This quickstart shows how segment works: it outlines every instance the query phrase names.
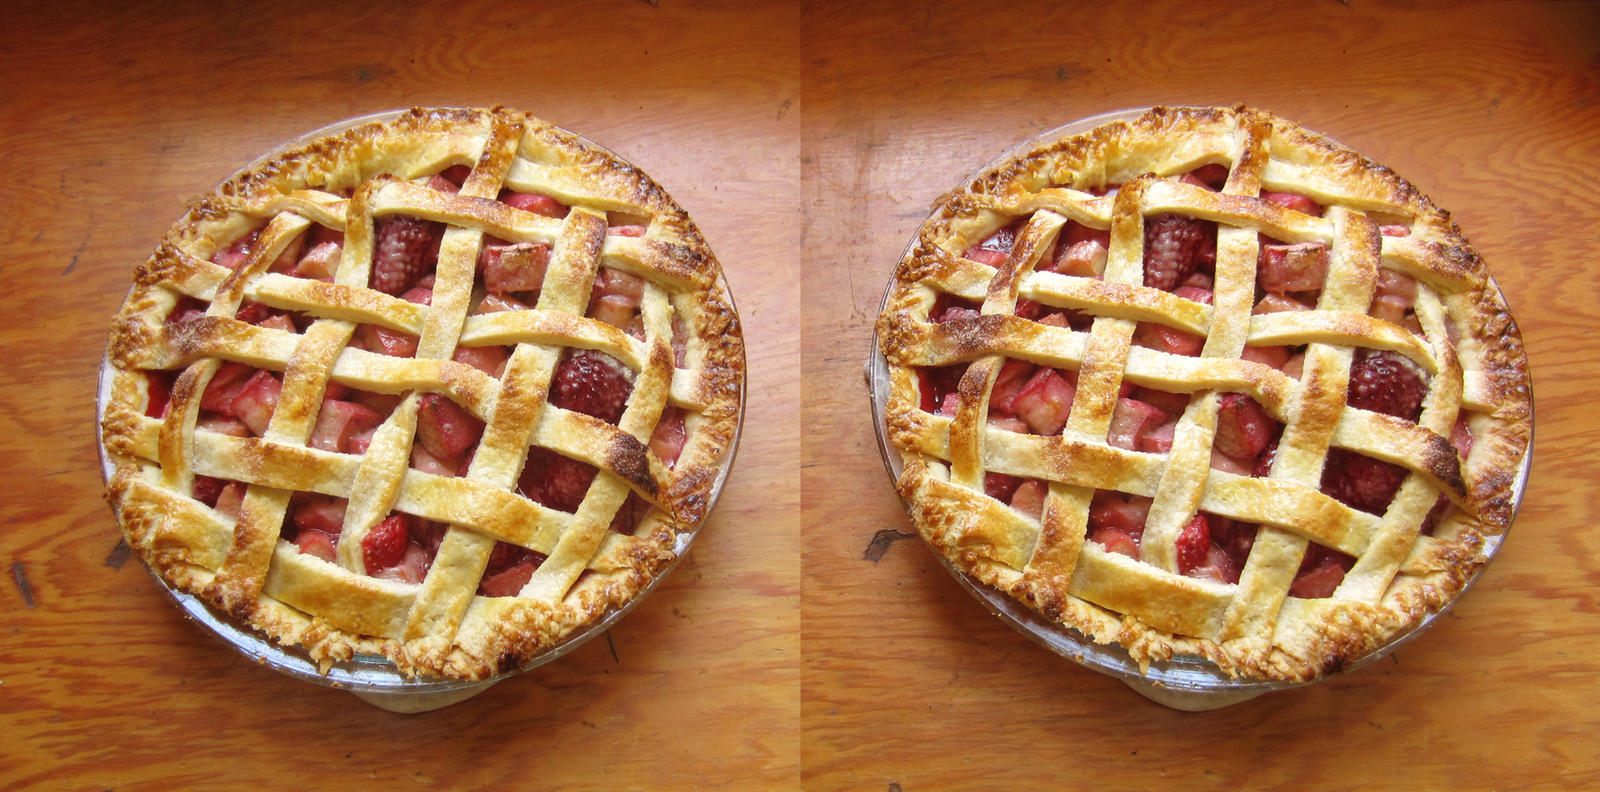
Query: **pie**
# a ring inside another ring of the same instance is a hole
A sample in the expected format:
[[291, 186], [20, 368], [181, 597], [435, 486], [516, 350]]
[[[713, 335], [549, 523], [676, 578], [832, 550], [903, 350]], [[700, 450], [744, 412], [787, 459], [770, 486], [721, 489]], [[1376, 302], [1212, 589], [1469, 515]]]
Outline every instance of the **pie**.
[[108, 351], [110, 386], [101, 423], [111, 501], [128, 543], [159, 578], [284, 647], [298, 647], [323, 667], [361, 655], [382, 655], [403, 675], [479, 680], [518, 668], [638, 596], [670, 563], [711, 507], [735, 443], [742, 403], [744, 356], [740, 325], [716, 260], [687, 214], [642, 171], [593, 144], [525, 113], [496, 109], [414, 109], [290, 147], [238, 174], [192, 205], [142, 265], [112, 327]]
[[942, 198], [899, 263], [875, 330], [888, 368], [885, 430], [902, 469], [896, 485], [921, 536], [961, 572], [1100, 644], [1118, 644], [1141, 665], [1192, 655], [1229, 677], [1304, 681], [1341, 669], [1406, 633], [1463, 591], [1511, 523], [1532, 425], [1528, 366], [1517, 328], [1485, 264], [1444, 212], [1392, 171], [1328, 139], [1268, 113], [1238, 108], [1159, 108], [1020, 150]]

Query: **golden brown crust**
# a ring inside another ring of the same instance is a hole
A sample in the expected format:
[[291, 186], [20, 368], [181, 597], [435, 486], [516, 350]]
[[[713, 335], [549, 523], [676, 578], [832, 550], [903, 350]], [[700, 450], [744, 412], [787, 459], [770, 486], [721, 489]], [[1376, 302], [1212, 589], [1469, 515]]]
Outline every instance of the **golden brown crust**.
[[[1233, 675], [1305, 681], [1343, 667], [1407, 631], [1456, 597], [1488, 558], [1485, 542], [1508, 526], [1532, 427], [1528, 369], [1517, 328], [1485, 266], [1444, 212], [1391, 170], [1317, 134], [1261, 111], [1239, 108], [1161, 108], [1019, 151], [940, 200], [900, 264], [875, 330], [889, 366], [886, 431], [903, 467], [897, 486], [922, 537], [967, 575], [1102, 643], [1119, 643], [1140, 663], [1198, 654]], [[1143, 216], [1174, 212], [1219, 223], [1216, 306], [1199, 305], [1142, 284]], [[1003, 357], [1077, 372], [1076, 397], [1062, 433], [1043, 437], [985, 424], [985, 412]], [[1257, 233], [1285, 242], [1320, 241], [1332, 251], [1333, 264], [1317, 310], [1251, 316]], [[1218, 391], [1246, 393], [1286, 429], [1270, 477], [1241, 476], [1209, 467]], [[1171, 543], [1196, 510], [1263, 525], [1238, 584], [1177, 575]], [[1427, 374], [1428, 392], [1417, 423], [1346, 407], [1346, 383], [1355, 347], [1395, 351]], [[1168, 453], [1129, 452], [1108, 444], [1106, 428], [1122, 383], [1193, 395]], [[1384, 516], [1358, 511], [1318, 491], [1330, 445], [1400, 465], [1408, 475]], [[1100, 489], [1153, 498], [1142, 561], [1108, 551], [1087, 536], [1088, 500]], [[1068, 276], [1034, 268], [1067, 220], [1111, 234], [1103, 279]], [[1287, 591], [1312, 541], [1356, 558], [1333, 596], [1305, 600]], [[1382, 267], [1420, 283], [1412, 329], [1367, 315]], [[1129, 345], [1135, 323], [1152, 322], [1210, 338], [1202, 356], [1187, 358]], [[1048, 485], [1043, 513], [1027, 516], [985, 493], [984, 478], [991, 471]], [[953, 417], [923, 406], [919, 368], [966, 364]], [[1305, 373], [1298, 379], [1238, 356], [1245, 345], [1307, 345]], [[1048, 326], [1012, 314], [1022, 299], [1101, 317], [1087, 330]], [[966, 251], [1008, 224], [1016, 228], [1016, 244], [995, 264], [962, 258]], [[1300, 193], [1328, 208], [1319, 218], [1256, 197], [1264, 190]], [[1227, 186], [1218, 193], [1177, 179], [1207, 163], [1228, 168]], [[931, 314], [941, 294], [982, 305], [981, 314], [936, 320]], [[1441, 493], [1458, 508], [1429, 534], [1419, 529]], [[1472, 430], [1472, 449], [1463, 460], [1450, 440], [1459, 414]], [[1226, 294], [1225, 265], [1243, 273], [1244, 290]], [[1379, 226], [1404, 226], [1405, 234], [1380, 233]], [[1089, 191], [1120, 184], [1114, 196]]]
[[[496, 109], [416, 109], [293, 146], [247, 168], [193, 204], [136, 272], [132, 289], [113, 323], [107, 354], [112, 371], [101, 427], [111, 472], [107, 492], [130, 544], [157, 576], [285, 645], [300, 647], [325, 666], [361, 654], [383, 654], [403, 672], [477, 680], [517, 668], [636, 597], [675, 560], [678, 543], [704, 518], [736, 437], [744, 384], [744, 350], [739, 322], [715, 258], [684, 211], [647, 175], [603, 149], [525, 113]], [[279, 534], [293, 491], [348, 498], [347, 527], [359, 511], [369, 523], [393, 509], [451, 526], [422, 584], [367, 577], [358, 550], [341, 549], [337, 565], [300, 552]], [[375, 217], [396, 212], [443, 223], [448, 230], [431, 308], [367, 289]], [[554, 251], [543, 296], [535, 309], [466, 317], [478, 247], [489, 235], [511, 242], [544, 242]], [[285, 387], [265, 436], [241, 438], [196, 427], [198, 401], [221, 359], [282, 373]], [[617, 425], [546, 406], [545, 393], [562, 347], [601, 349], [633, 370], [633, 396]], [[488, 424], [469, 475], [438, 477], [407, 466], [418, 415], [415, 392], [440, 392]], [[307, 447], [326, 382], [405, 397], [362, 456]], [[515, 491], [529, 443], [582, 460], [602, 470], [576, 515], [544, 507]], [[332, 284], [269, 272], [266, 265], [315, 224], [345, 233], [343, 262]], [[600, 266], [643, 278], [642, 328], [633, 336], [582, 315]], [[495, 541], [515, 543], [549, 557], [518, 597], [473, 595]], [[394, 358], [346, 345], [357, 323], [375, 324], [422, 338], [416, 358]], [[248, 324], [231, 317], [243, 299], [318, 318], [303, 334]], [[223, 515], [192, 495], [196, 475], [247, 483], [238, 519]], [[515, 346], [501, 380], [449, 358], [457, 344]], [[674, 464], [665, 463], [646, 444], [669, 407], [685, 415], [686, 442]], [[564, 220], [519, 211], [493, 199], [501, 189], [544, 193], [573, 208]], [[652, 507], [630, 536], [606, 528], [631, 491]], [[166, 417], [147, 417], [151, 383], [146, 371], [171, 372], [173, 389]], [[258, 230], [257, 250], [235, 272], [210, 261], [220, 250]], [[473, 169], [458, 194], [427, 189], [422, 182], [452, 164]], [[207, 317], [181, 322], [165, 321], [183, 299], [213, 306]], [[643, 236], [607, 235], [608, 220], [645, 226]], [[683, 336], [685, 363], [674, 364], [674, 332]]]

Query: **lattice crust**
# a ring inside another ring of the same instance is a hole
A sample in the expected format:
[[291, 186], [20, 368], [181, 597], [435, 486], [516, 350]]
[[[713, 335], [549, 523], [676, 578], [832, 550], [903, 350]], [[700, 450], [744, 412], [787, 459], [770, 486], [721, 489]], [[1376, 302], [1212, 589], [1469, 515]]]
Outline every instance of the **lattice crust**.
[[[1102, 643], [1118, 642], [1143, 664], [1181, 654], [1203, 655], [1232, 675], [1312, 679], [1377, 648], [1450, 600], [1485, 560], [1484, 540], [1503, 531], [1512, 516], [1514, 479], [1531, 436], [1531, 402], [1526, 361], [1515, 324], [1483, 263], [1443, 212], [1391, 170], [1291, 123], [1254, 109], [1159, 109], [1019, 154], [941, 200], [899, 266], [877, 332], [892, 375], [886, 425], [905, 466], [898, 487], [922, 536], [963, 571]], [[1146, 224], [1161, 214], [1216, 222], [1210, 304], [1145, 284]], [[1415, 422], [1347, 405], [1347, 382], [1360, 350], [1386, 350], [1409, 361], [1426, 387]], [[1257, 272], [1267, 240], [1326, 252], [1327, 275], [1306, 311], [1262, 312]], [[1064, 426], [1046, 433], [1001, 418], [990, 402], [1023, 398], [1003, 384], [1012, 365], [1077, 377]], [[1260, 525], [1236, 581], [1179, 571], [1180, 536], [1198, 513], [1215, 525]], [[1229, 470], [1218, 462], [1219, 412], [1239, 403], [1226, 394], [1243, 394], [1283, 428], [1268, 470]], [[1351, 507], [1318, 487], [1332, 448], [1399, 466], [1399, 490], [1377, 514]], [[1151, 499], [1136, 552], [1117, 552], [1091, 537], [1096, 492]], [[1177, 394], [1170, 437], [1141, 451], [1116, 436], [1129, 391]], [[1310, 549], [1347, 559], [1342, 581], [1327, 595], [1294, 596], [1297, 572]], [[1067, 248], [1069, 227], [1105, 238], [1103, 273], [1064, 274], [1052, 256]], [[1396, 272], [1417, 282], [1404, 323], [1376, 308], [1376, 292]], [[1026, 509], [995, 495], [987, 482], [996, 475], [1041, 483], [1042, 503]], [[1137, 342], [1148, 327], [1199, 335], [1193, 356]], [[1303, 369], [1290, 374], [1245, 352], [1267, 347], [1301, 350]], [[1262, 197], [1266, 191], [1295, 194], [1324, 209], [1319, 217]], [[928, 394], [935, 372], [951, 372], [943, 403]], [[1204, 168], [1227, 179], [1209, 187], [1184, 176]], [[1462, 427], [1470, 428], [1470, 452], [1460, 456]], [[1440, 521], [1435, 506], [1441, 492], [1451, 504]]]
[[[113, 326], [108, 354], [115, 370], [101, 428], [114, 467], [109, 496], [131, 545], [164, 580], [328, 665], [360, 653], [386, 654], [405, 673], [480, 679], [517, 667], [638, 594], [673, 559], [677, 536], [692, 531], [706, 514], [720, 467], [734, 440], [742, 395], [744, 358], [740, 326], [713, 256], [687, 215], [646, 175], [614, 155], [529, 115], [498, 110], [416, 110], [305, 144], [240, 173], [200, 201], [173, 227], [143, 266]], [[395, 215], [442, 225], [429, 303], [372, 289], [377, 227]], [[600, 351], [624, 367], [633, 387], [614, 423], [549, 403], [554, 373], [575, 350]], [[218, 372], [241, 362], [281, 380], [281, 392], [260, 437], [222, 429], [201, 407]], [[436, 528], [434, 556], [417, 583], [372, 575], [363, 547], [388, 515]], [[541, 285], [517, 294], [537, 303], [488, 312], [483, 258], [491, 242], [548, 256]], [[335, 390], [394, 405], [357, 453], [314, 445]], [[576, 508], [553, 508], [525, 495], [524, 465], [532, 452], [598, 468]], [[456, 471], [418, 468], [419, 430], [435, 408], [483, 425], [481, 437]], [[336, 549], [327, 561], [284, 537], [296, 533], [297, 505], [345, 498]], [[623, 329], [594, 317], [599, 274], [638, 284], [632, 325]], [[479, 590], [497, 546], [536, 564], [519, 590], [490, 597]], [[299, 277], [282, 266], [319, 237], [343, 233], [327, 278]], [[382, 354], [352, 339], [359, 330], [415, 338], [413, 355]], [[209, 479], [240, 483], [243, 498], [227, 510], [196, 492]], [[658, 454], [653, 436], [669, 414], [683, 422], [676, 460]], [[526, 210], [495, 199], [515, 191], [566, 207], [565, 216]], [[284, 319], [258, 324], [239, 319], [240, 306], [255, 304]], [[636, 499], [646, 505], [630, 533], [611, 524]], [[457, 362], [496, 349], [504, 371]], [[466, 175], [459, 188], [431, 180], [451, 167]], [[244, 260], [221, 265], [230, 250], [248, 250]], [[163, 414], [158, 382], [171, 384]]]

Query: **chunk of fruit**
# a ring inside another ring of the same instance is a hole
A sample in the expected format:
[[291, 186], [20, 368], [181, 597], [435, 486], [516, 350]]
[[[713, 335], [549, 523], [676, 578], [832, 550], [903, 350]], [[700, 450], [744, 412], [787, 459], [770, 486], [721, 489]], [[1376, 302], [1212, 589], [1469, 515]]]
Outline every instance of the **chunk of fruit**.
[[225, 267], [231, 270], [236, 270], [245, 263], [249, 255], [253, 251], [261, 231], [257, 229], [232, 243], [212, 256], [211, 262]]
[[233, 362], [222, 362], [211, 378], [202, 396], [200, 406], [203, 411], [219, 412], [231, 416], [232, 404], [246, 384], [257, 370], [244, 364]]
[[1253, 460], [1259, 456], [1277, 432], [1278, 424], [1257, 402], [1245, 395], [1236, 393], [1228, 393], [1220, 395], [1215, 436], [1215, 447], [1226, 454], [1241, 460]]
[[1213, 469], [1238, 475], [1250, 475], [1254, 465], [1253, 460], [1246, 460], [1233, 457], [1223, 453], [1219, 450], [1213, 448], [1209, 467]]
[[431, 453], [422, 445], [413, 445], [411, 452], [411, 467], [422, 472], [445, 477], [455, 477], [461, 474], [462, 460], [451, 458], [441, 458]]
[[1130, 536], [1141, 537], [1153, 499], [1147, 497], [1102, 490], [1096, 492], [1092, 498], [1087, 522], [1092, 530], [1106, 528], [1118, 530]]
[[332, 536], [337, 536], [341, 533], [347, 506], [347, 500], [323, 496], [308, 496], [305, 500], [296, 502], [293, 511], [293, 522], [299, 532], [316, 531]]
[[301, 553], [314, 556], [330, 563], [336, 563], [337, 558], [336, 549], [336, 536], [315, 530], [304, 530], [297, 534], [294, 541]]
[[310, 437], [309, 446], [330, 452], [357, 453], [351, 446], [351, 437], [372, 430], [382, 422], [383, 416], [366, 406], [352, 402], [333, 399], [325, 399]]
[[1274, 293], [1299, 292], [1321, 290], [1326, 279], [1329, 262], [1328, 249], [1322, 242], [1287, 245], [1277, 244], [1266, 244], [1261, 246], [1258, 258], [1258, 281], [1262, 289]]
[[1178, 573], [1188, 576], [1197, 568], [1206, 563], [1209, 552], [1212, 548], [1210, 524], [1206, 514], [1196, 514], [1181, 528], [1176, 541], [1176, 557]]
[[544, 448], [535, 446], [530, 448], [523, 472], [519, 479], [518, 488], [525, 496], [550, 508], [570, 512], [575, 511], [581, 504], [596, 473], [593, 467]]
[[679, 408], [668, 405], [664, 411], [650, 439], [649, 449], [670, 468], [674, 466], [681, 453], [686, 441], [686, 432], [683, 412]]
[[1408, 474], [1403, 467], [1368, 457], [1340, 448], [1330, 448], [1321, 479], [1321, 491], [1353, 508], [1375, 514], [1383, 513]]
[[454, 361], [471, 366], [497, 379], [503, 372], [511, 352], [507, 348], [498, 346], [476, 347], [457, 346], [452, 357]]
[[296, 276], [332, 282], [342, 256], [342, 246], [339, 242], [329, 241], [314, 245], [298, 262], [293, 272]]
[[1104, 547], [1107, 552], [1121, 554], [1136, 559], [1140, 558], [1139, 538], [1115, 528], [1096, 528], [1090, 535], [1090, 539]]
[[481, 251], [478, 263], [486, 290], [492, 295], [541, 289], [548, 263], [550, 247], [542, 243], [520, 243], [512, 245], [486, 245]]
[[436, 393], [427, 393], [420, 396], [417, 420], [417, 437], [430, 454], [442, 458], [459, 457], [478, 442], [484, 429], [484, 423], [448, 398]]
[[372, 575], [379, 578], [412, 584], [422, 583], [425, 578], [433, 560], [429, 552], [415, 543], [408, 543], [404, 548], [401, 558], [392, 566], [377, 571]]
[[485, 576], [479, 583], [478, 594], [487, 597], [500, 597], [517, 596], [529, 581], [537, 565], [533, 560], [520, 562], [494, 574]]
[[419, 337], [378, 325], [362, 324], [357, 328], [357, 339], [365, 349], [372, 352], [397, 357], [413, 357], [418, 347]]
[[1157, 407], [1129, 398], [1119, 398], [1111, 418], [1107, 441], [1112, 446], [1129, 450], [1134, 450], [1138, 447], [1140, 440], [1161, 424], [1167, 422], [1167, 415]]
[[1175, 436], [1176, 421], [1160, 425], [1137, 439], [1137, 450], [1149, 453], [1166, 453], [1170, 452]]
[[1345, 577], [1346, 570], [1333, 560], [1326, 560], [1313, 568], [1299, 573], [1291, 585], [1289, 592], [1291, 596], [1309, 599], [1326, 598], [1331, 596]]
[[1225, 184], [1229, 174], [1227, 166], [1216, 163], [1211, 163], [1199, 167], [1185, 175], [1184, 181], [1192, 183], [1198, 183], [1197, 186], [1204, 186], [1212, 190], [1221, 190]]
[[409, 520], [405, 515], [391, 514], [371, 529], [363, 538], [361, 543], [365, 567], [368, 572], [374, 572], [394, 566], [400, 562], [405, 554], [410, 535]]
[[566, 216], [569, 210], [567, 206], [550, 196], [538, 193], [507, 192], [500, 197], [501, 202], [514, 208], [553, 218], [562, 218]]
[[436, 262], [441, 235], [441, 224], [401, 215], [389, 215], [377, 219], [375, 226], [374, 254], [369, 287], [391, 295], [398, 295], [404, 292], [426, 273], [431, 271]]
[[1144, 286], [1171, 291], [1177, 287], [1191, 274], [1203, 266], [1214, 265], [1216, 232], [1215, 223], [1173, 214], [1146, 216], [1144, 230]]
[[1308, 196], [1296, 193], [1264, 191], [1260, 195], [1261, 199], [1296, 211], [1315, 216], [1321, 216], [1323, 211], [1322, 206]]
[[503, 311], [519, 311], [530, 310], [530, 306], [508, 296], [492, 294], [487, 294], [472, 312], [473, 316]]
[[1294, 298], [1279, 294], [1268, 293], [1257, 303], [1252, 312], [1254, 314], [1264, 314], [1288, 311], [1301, 311], [1312, 310], [1314, 306], [1302, 302]]
[[1008, 358], [1002, 366], [990, 395], [990, 413], [1013, 414], [1015, 400], [1018, 394], [1034, 375], [1037, 367], [1026, 361]]
[[1290, 358], [1290, 352], [1288, 347], [1280, 346], [1247, 346], [1242, 349], [1241, 359], [1263, 364], [1275, 369], [1281, 370]]
[[1003, 502], [1008, 502], [1017, 489], [1022, 483], [1022, 479], [1015, 476], [991, 471], [985, 473], [984, 482], [984, 490], [987, 495]]
[[1011, 496], [1009, 505], [1018, 512], [1035, 519], [1042, 519], [1045, 499], [1048, 492], [1046, 485], [1042, 481], [1035, 479], [1029, 479], [1020, 483]]
[[583, 413], [613, 424], [620, 420], [632, 391], [631, 372], [617, 360], [602, 352], [586, 350], [569, 355], [560, 365], [554, 375], [548, 403], [561, 408]]
[[1416, 420], [1423, 400], [1425, 387], [1419, 372], [1409, 360], [1394, 352], [1364, 349], [1357, 352], [1351, 366], [1347, 402], [1350, 406], [1377, 412], [1412, 421]]
[[609, 226], [606, 234], [614, 236], [638, 238], [644, 236], [648, 230], [647, 226], [638, 224], [622, 224]]
[[1213, 305], [1213, 293], [1211, 289], [1192, 285], [1181, 285], [1173, 291], [1175, 296], [1195, 302], [1207, 305]]
[[259, 369], [244, 385], [232, 401], [229, 412], [246, 424], [255, 435], [260, 436], [266, 432], [282, 390], [282, 384], [272, 373]]
[[1153, 322], [1140, 322], [1136, 327], [1132, 341], [1134, 345], [1153, 349], [1164, 353], [1187, 356], [1198, 356], [1204, 349], [1205, 337]]
[[1092, 278], [1102, 277], [1106, 266], [1108, 252], [1106, 244], [1097, 239], [1088, 239], [1065, 246], [1058, 257], [1052, 262], [1049, 270], [1068, 275]]
[[1159, 409], [1168, 416], [1175, 418], [1181, 415], [1186, 409], [1191, 398], [1189, 394], [1167, 392], [1141, 386], [1136, 386], [1127, 391], [1126, 396], [1148, 404]]
[[1066, 423], [1075, 391], [1072, 385], [1053, 368], [1040, 368], [1019, 390], [1012, 404], [1014, 412], [1038, 435], [1052, 435], [1058, 433]]

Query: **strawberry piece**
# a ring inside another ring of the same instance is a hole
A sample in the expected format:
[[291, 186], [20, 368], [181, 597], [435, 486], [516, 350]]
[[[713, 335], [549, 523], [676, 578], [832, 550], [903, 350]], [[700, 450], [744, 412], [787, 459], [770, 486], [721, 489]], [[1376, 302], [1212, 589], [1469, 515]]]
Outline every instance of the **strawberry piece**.
[[1227, 166], [1216, 163], [1211, 163], [1199, 167], [1185, 175], [1184, 181], [1198, 184], [1214, 191], [1220, 190], [1224, 187], [1229, 174]]
[[291, 333], [298, 332], [298, 329], [291, 318], [286, 314], [277, 314], [273, 316], [256, 323], [259, 327], [274, 329]]
[[686, 431], [683, 411], [679, 408], [670, 405], [665, 408], [648, 444], [651, 451], [670, 468], [674, 466], [681, 453], [686, 442]]
[[220, 495], [228, 482], [218, 478], [201, 475], [195, 475], [192, 485], [192, 497], [208, 506], [215, 506]]
[[406, 544], [400, 559], [392, 566], [380, 570], [372, 575], [377, 578], [419, 585], [425, 578], [433, 560], [431, 553], [415, 543]]
[[146, 417], [164, 417], [170, 402], [171, 392], [175, 377], [173, 372], [161, 371], [146, 371], [146, 378], [147, 405], [145, 411]]
[[427, 187], [434, 190], [450, 194], [455, 194], [459, 193], [460, 185], [452, 181], [441, 173], [432, 175], [427, 183]]
[[383, 421], [383, 416], [371, 408], [349, 401], [325, 398], [308, 442], [311, 447], [332, 452], [358, 453], [352, 446], [352, 437], [375, 429]]
[[406, 216], [392, 215], [378, 218], [375, 227], [374, 255], [369, 287], [393, 296], [403, 293], [427, 272], [431, 271], [436, 262], [441, 235], [440, 224]]
[[477, 347], [458, 346], [452, 356], [452, 360], [471, 366], [497, 379], [502, 374], [511, 354], [507, 348], [495, 346]]
[[431, 300], [433, 292], [430, 286], [414, 286], [400, 295], [401, 299], [415, 304], [424, 305], [431, 305]]
[[468, 165], [458, 164], [446, 168], [438, 174], [451, 183], [459, 188], [464, 185], [465, 180], [471, 175], [471, 169]]
[[615, 425], [623, 413], [632, 391], [631, 372], [619, 362], [602, 352], [586, 350], [569, 355], [556, 370], [550, 389], [549, 403], [555, 406], [589, 415]]
[[245, 492], [245, 485], [239, 482], [229, 482], [222, 490], [214, 506], [216, 512], [230, 518], [237, 519], [240, 513]]
[[649, 502], [633, 492], [629, 492], [624, 502], [618, 509], [609, 525], [608, 530], [620, 534], [630, 536], [634, 535], [639, 524], [648, 513], [651, 508]]
[[338, 536], [341, 532], [347, 506], [347, 500], [325, 496], [311, 495], [297, 497], [292, 510], [292, 518], [298, 532], [318, 531], [331, 536]]
[[260, 436], [266, 432], [275, 409], [282, 389], [282, 384], [272, 373], [259, 369], [240, 389], [231, 403], [227, 412], [243, 421], [255, 435]]
[[1053, 435], [1061, 431], [1067, 421], [1076, 389], [1054, 368], [1040, 368], [1019, 390], [1012, 404], [1014, 411], [1037, 435]]
[[365, 567], [369, 573], [395, 566], [404, 558], [410, 536], [409, 517], [393, 512], [374, 527], [363, 537], [361, 545]]
[[1231, 578], [1224, 578], [1224, 582], [1236, 582], [1249, 556], [1259, 529], [1257, 524], [1239, 522], [1212, 514], [1210, 518], [1213, 543], [1224, 553], [1232, 572]]
[[1411, 421], [1416, 421], [1424, 396], [1425, 385], [1420, 375], [1410, 361], [1395, 352], [1362, 349], [1358, 351], [1351, 366], [1347, 400], [1349, 406], [1381, 413]]
[[550, 508], [568, 512], [574, 512], [581, 504], [597, 471], [590, 465], [561, 455], [551, 450], [536, 446], [530, 449], [518, 486], [519, 491], [529, 498]]
[[1015, 510], [1034, 519], [1042, 519], [1044, 507], [1044, 500], [1049, 491], [1043, 481], [1035, 479], [1028, 479], [1020, 484], [1011, 496], [1009, 505]]
[[1274, 439], [1268, 444], [1258, 456], [1249, 474], [1254, 477], [1267, 477], [1275, 460], [1278, 445], [1278, 441]]
[[984, 490], [987, 495], [1003, 502], [1009, 501], [1017, 489], [1022, 483], [1022, 479], [1011, 475], [991, 471], [985, 473], [984, 484]]
[[928, 316], [937, 323], [941, 323], [961, 318], [968, 318], [980, 315], [980, 305], [947, 293], [939, 293], [936, 297]]
[[1238, 582], [1242, 567], [1231, 559], [1226, 551], [1212, 543], [1207, 547], [1204, 560], [1184, 574], [1197, 578], [1210, 580], [1221, 583], [1230, 584]]
[[569, 208], [552, 197], [538, 193], [532, 193], [510, 192], [503, 192], [499, 200], [507, 205], [517, 209], [555, 218], [563, 218], [568, 214]]
[[413, 357], [418, 347], [419, 337], [410, 334], [377, 325], [363, 324], [357, 327], [357, 337], [362, 347], [372, 352], [397, 357]]
[[337, 563], [336, 545], [337, 537], [323, 532], [314, 530], [300, 531], [293, 540], [301, 553], [314, 556], [330, 563]]
[[647, 233], [647, 226], [636, 224], [622, 224], [609, 226], [607, 230], [608, 235], [637, 238], [642, 237]]
[[990, 267], [999, 268], [1007, 258], [1007, 252], [993, 249], [975, 247], [969, 250], [964, 254], [965, 258]]
[[542, 243], [518, 243], [511, 245], [485, 245], [479, 255], [478, 266], [485, 287], [492, 296], [515, 292], [541, 290], [548, 263], [550, 247]]
[[1113, 529], [1134, 537], [1141, 537], [1152, 501], [1150, 497], [1130, 495], [1112, 491], [1102, 490], [1096, 492], [1091, 500], [1088, 518], [1088, 523], [1091, 529]]
[[1176, 420], [1161, 425], [1139, 437], [1136, 443], [1137, 450], [1150, 453], [1166, 453], [1170, 452], [1175, 436]]
[[254, 325], [258, 325], [272, 317], [282, 315], [282, 313], [260, 303], [246, 300], [242, 303], [233, 317], [239, 321]]
[[1294, 580], [1289, 590], [1291, 596], [1308, 599], [1317, 599], [1330, 597], [1342, 582], [1346, 571], [1334, 562], [1327, 562], [1313, 569], [1299, 574]]
[[1193, 357], [1200, 355], [1204, 348], [1205, 337], [1153, 322], [1139, 322], [1136, 327], [1132, 340], [1133, 344], [1166, 353]]
[[538, 564], [532, 560], [521, 562], [492, 575], [487, 575], [479, 582], [478, 595], [488, 597], [498, 597], [517, 596], [529, 581]]
[[1127, 450], [1135, 450], [1141, 439], [1156, 427], [1167, 421], [1167, 415], [1157, 407], [1129, 398], [1119, 398], [1110, 421], [1107, 441], [1110, 445]]
[[1382, 514], [1405, 479], [1407, 472], [1403, 467], [1371, 458], [1340, 448], [1330, 448], [1321, 479], [1321, 491], [1353, 508], [1373, 514]]
[[1173, 214], [1162, 214], [1145, 217], [1144, 240], [1144, 286], [1171, 291], [1199, 268], [1214, 265], [1216, 236], [1215, 223]]
[[1261, 199], [1284, 207], [1292, 210], [1315, 216], [1321, 216], [1324, 208], [1318, 203], [1309, 197], [1301, 194], [1285, 192], [1264, 191], [1259, 194]]
[[461, 456], [478, 442], [484, 429], [484, 423], [467, 411], [446, 397], [436, 393], [427, 393], [420, 396], [417, 421], [417, 437], [430, 454], [442, 458], [452, 458]]
[[924, 367], [918, 369], [919, 392], [921, 396], [920, 409], [931, 413], [943, 402], [946, 395], [956, 391], [959, 382], [967, 367], [966, 363], [939, 367]]
[[1258, 282], [1262, 289], [1271, 293], [1302, 292], [1320, 290], [1325, 282], [1329, 265], [1329, 254], [1326, 245], [1320, 242], [1291, 244], [1263, 244], [1258, 255]]
[[1257, 402], [1245, 395], [1236, 393], [1228, 393], [1220, 395], [1215, 436], [1215, 447], [1226, 454], [1241, 460], [1255, 460], [1277, 433], [1279, 426]]
[[948, 417], [955, 417], [960, 407], [960, 397], [959, 393], [946, 394], [938, 409], [934, 411], [936, 415], [940, 415]]
[[615, 296], [620, 302], [636, 309], [641, 304], [645, 283], [644, 279], [626, 272], [603, 266], [598, 272], [594, 287], [594, 293], [598, 296]]
[[1103, 276], [1107, 260], [1108, 251], [1105, 243], [1097, 239], [1088, 239], [1062, 246], [1059, 254], [1044, 271], [1052, 271], [1067, 275], [1092, 278], [1099, 278]]
[[1408, 311], [1412, 309], [1417, 293], [1417, 282], [1409, 276], [1380, 267], [1376, 293], [1370, 312], [1372, 316], [1397, 324], [1403, 323]]
[[472, 311], [473, 316], [504, 311], [517, 311], [530, 310], [530, 306], [513, 298], [503, 295], [487, 294]]
[[976, 248], [1008, 253], [1014, 249], [1018, 231], [1022, 221], [1014, 221], [1014, 222], [998, 229], [977, 244]]
[[1210, 522], [1205, 514], [1196, 514], [1181, 528], [1176, 541], [1176, 557], [1178, 573], [1188, 576], [1197, 568], [1206, 563], [1209, 553], [1212, 548]]

